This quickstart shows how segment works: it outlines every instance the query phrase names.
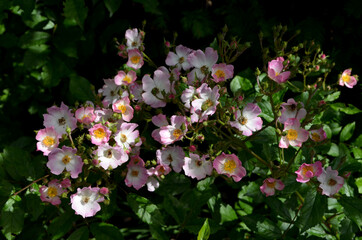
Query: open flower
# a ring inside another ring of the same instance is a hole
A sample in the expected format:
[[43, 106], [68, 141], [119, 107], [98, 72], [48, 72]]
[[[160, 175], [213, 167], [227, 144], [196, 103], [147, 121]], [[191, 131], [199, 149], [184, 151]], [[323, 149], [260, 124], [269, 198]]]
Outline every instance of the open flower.
[[326, 133], [323, 129], [323, 127], [320, 127], [322, 128], [311, 130], [309, 131], [310, 137], [314, 142], [320, 142], [326, 139], [327, 137]]
[[163, 126], [161, 127], [159, 132], [160, 138], [160, 143], [163, 144], [168, 145], [173, 143], [176, 141], [181, 140], [186, 133], [187, 132], [187, 128], [186, 117], [184, 116], [179, 116], [173, 115], [170, 120], [171, 121], [171, 125]]
[[139, 137], [139, 131], [134, 129], [138, 128], [138, 124], [134, 123], [122, 123], [119, 130], [115, 135], [115, 142], [116, 140], [118, 146], [122, 147], [125, 150], [130, 150], [131, 147], [135, 145], [135, 146], [139, 146], [141, 143]]
[[195, 118], [191, 118], [193, 122], [197, 121], [201, 122], [207, 120], [208, 116], [212, 115], [216, 112], [216, 108], [219, 103], [218, 99], [219, 99], [220, 95], [219, 92], [219, 88], [220, 87], [216, 86], [212, 89], [205, 83], [203, 83], [200, 87], [195, 90], [198, 94], [199, 98], [192, 101], [191, 104], [193, 108], [191, 110]]
[[300, 123], [298, 119], [294, 118], [290, 118], [285, 122], [284, 126], [283, 135], [280, 140], [279, 145], [280, 148], [288, 148], [290, 144], [292, 146], [301, 147], [303, 142], [307, 141], [309, 136], [309, 132], [306, 130], [300, 127]]
[[167, 166], [171, 165], [174, 171], [180, 173], [185, 163], [185, 154], [181, 147], [179, 146], [174, 146], [170, 147], [171, 146], [161, 149], [163, 150], [158, 149], [156, 152], [157, 160], [161, 165]]
[[119, 99], [125, 97], [129, 95], [127, 91], [123, 91], [120, 86], [116, 85], [114, 79], [104, 79], [104, 85], [102, 88], [98, 90], [98, 93], [102, 94], [104, 97], [103, 101], [104, 106], [109, 106], [107, 105], [112, 104]]
[[299, 120], [303, 119], [306, 115], [307, 112], [306, 111], [304, 108], [304, 107], [303, 103], [299, 103], [300, 105], [300, 107], [298, 107], [298, 103], [292, 98], [291, 98], [287, 100], [287, 103], [283, 103], [281, 106], [282, 110], [281, 111], [281, 115], [278, 120], [282, 123], [284, 124], [289, 118], [295, 118]]
[[133, 28], [135, 29], [130, 29], [126, 30], [125, 35], [127, 47], [127, 50], [136, 49], [137, 49], [141, 46], [142, 42], [142, 35], [139, 33], [137, 28]]
[[219, 174], [224, 174], [228, 176], [228, 177], [232, 177], [235, 182], [239, 182], [246, 174], [246, 171], [238, 157], [234, 154], [228, 154], [222, 153], [222, 154], [215, 158], [213, 162], [213, 166]]
[[44, 117], [44, 126], [47, 128], [53, 127], [55, 130], [59, 135], [66, 134], [66, 129], [69, 127], [71, 131], [75, 129], [77, 126], [77, 121], [76, 119], [67, 105], [65, 105], [62, 101], [60, 108], [55, 106], [53, 106], [47, 109], [48, 113], [43, 115]]
[[94, 216], [97, 212], [101, 210], [99, 203], [104, 201], [104, 197], [99, 194], [99, 190], [101, 190], [97, 187], [83, 187], [82, 189], [78, 188], [77, 193], [73, 194], [70, 196], [71, 202], [71, 206], [77, 215], [81, 215], [83, 218], [90, 217]]
[[279, 84], [286, 82], [290, 76], [291, 72], [289, 71], [283, 71], [284, 69], [284, 64], [283, 66], [284, 59], [282, 58], [278, 58], [275, 60], [273, 60], [268, 63], [268, 77], [273, 80]]
[[144, 166], [144, 162], [140, 157], [136, 156], [132, 158], [130, 162], [127, 166], [128, 169], [127, 174], [125, 180], [125, 184], [129, 187], [133, 186], [137, 191], [147, 183], [148, 175], [147, 170]]
[[97, 157], [100, 166], [106, 170], [110, 168], [113, 169], [128, 161], [128, 156], [121, 147], [113, 147], [107, 144], [100, 145], [96, 151], [93, 153], [98, 156]]
[[332, 196], [338, 192], [342, 187], [344, 183], [344, 181], [343, 177], [339, 176], [338, 177], [338, 172], [337, 170], [333, 170], [330, 166], [326, 168], [328, 169], [323, 170], [319, 177], [317, 178], [320, 183], [319, 187], [323, 190], [322, 193], [323, 194], [328, 196]]
[[131, 70], [127, 73], [126, 73], [123, 71], [119, 71], [117, 75], [114, 78], [115, 84], [118, 85], [130, 85], [134, 83], [137, 78], [136, 72], [132, 70]]
[[213, 65], [212, 70], [212, 80], [217, 83], [220, 82], [224, 81], [233, 77], [234, 71], [234, 66], [232, 65], [227, 65], [224, 63], [219, 63], [221, 64], [217, 64]]
[[190, 153], [190, 157], [185, 157], [185, 166], [184, 164], [183, 169], [184, 171], [186, 176], [188, 176], [192, 178], [197, 178], [195, 179], [200, 180], [206, 177], [211, 175], [213, 168], [211, 161], [206, 160], [207, 155], [203, 155], [200, 159], [200, 156], [196, 154]]
[[112, 132], [106, 127], [101, 124], [97, 124], [88, 130], [91, 136], [91, 142], [96, 145], [100, 145], [108, 142]]
[[77, 149], [74, 149], [63, 145], [62, 149], [56, 148], [51, 151], [48, 157], [47, 167], [48, 167], [53, 174], [57, 175], [61, 174], [64, 170], [66, 170], [70, 173], [72, 178], [77, 178], [80, 172], [81, 174], [82, 170], [83, 162], [81, 158], [81, 157], [76, 155]]
[[238, 109], [235, 114], [236, 121], [230, 121], [229, 124], [233, 127], [237, 128], [238, 130], [242, 132], [243, 135], [248, 136], [252, 135], [252, 133], [262, 128], [263, 120], [258, 116], [261, 112], [261, 108], [257, 105], [252, 103], [248, 103], [244, 108], [242, 112]]
[[209, 47], [207, 48], [206, 48], [204, 53], [202, 50], [198, 50], [193, 52], [188, 56], [188, 60], [190, 64], [194, 67], [196, 67], [190, 72], [189, 72], [187, 76], [189, 85], [193, 85], [196, 81], [197, 79], [201, 81], [202, 80], [211, 72], [212, 68], [216, 63], [218, 59], [218, 56], [217, 51], [210, 47]]
[[60, 198], [61, 194], [67, 191], [66, 188], [66, 186], [64, 186], [56, 179], [54, 179], [50, 181], [47, 186], [41, 186], [39, 189], [40, 195], [40, 199], [44, 202], [48, 202], [52, 204], [53, 205], [57, 205], [61, 204], [61, 202]]
[[48, 156], [48, 155], [54, 148], [58, 147], [59, 143], [59, 140], [61, 137], [55, 130], [53, 127], [48, 127], [50, 128], [40, 129], [36, 136], [37, 143], [37, 151], [42, 151], [44, 156]]
[[189, 54], [193, 51], [192, 50], [182, 45], [178, 45], [175, 49], [176, 53], [173, 52], [169, 52], [166, 59], [166, 65], [170, 66], [174, 66], [179, 70], [181, 70], [181, 68], [186, 71], [187, 70], [191, 68], [191, 66], [187, 59]]
[[121, 113], [122, 115], [122, 119], [127, 122], [131, 121], [133, 117], [134, 111], [130, 104], [130, 101], [128, 97], [123, 97], [125, 98], [120, 99], [113, 103], [112, 108], [114, 112]]
[[263, 181], [263, 185], [261, 186], [260, 187], [261, 192], [265, 194], [267, 197], [275, 194], [275, 189], [279, 190], [279, 191], [283, 190], [285, 186], [282, 181], [277, 179], [272, 178], [268, 178]]
[[313, 164], [309, 164], [303, 163], [295, 173], [298, 175], [296, 181], [303, 183], [307, 182], [313, 177], [319, 177], [322, 172], [322, 163], [319, 161], [318, 161]]
[[143, 66], [144, 62], [142, 54], [138, 49], [131, 49], [129, 50], [128, 51], [128, 57], [127, 66], [137, 70], [138, 69], [139, 69]]
[[349, 88], [353, 88], [357, 83], [358, 76], [357, 75], [351, 76], [351, 73], [352, 69], [346, 69], [342, 74], [339, 80], [339, 85], [341, 86], [345, 86]]
[[96, 116], [94, 112], [94, 108], [92, 107], [85, 107], [87, 108], [82, 107], [78, 109], [77, 109], [75, 113], [75, 116], [78, 122], [88, 125], [93, 122], [96, 118]]

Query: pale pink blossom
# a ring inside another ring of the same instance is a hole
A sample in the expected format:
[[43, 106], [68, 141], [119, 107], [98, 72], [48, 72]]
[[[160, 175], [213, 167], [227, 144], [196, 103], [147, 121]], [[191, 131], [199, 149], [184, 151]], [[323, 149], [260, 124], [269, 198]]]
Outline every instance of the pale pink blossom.
[[99, 88], [98, 93], [102, 94], [104, 96], [103, 103], [106, 107], [110, 104], [112, 104], [119, 99], [125, 97], [129, 95], [127, 91], [122, 90], [122, 89], [120, 86], [116, 85], [114, 79], [104, 79], [104, 85], [100, 90]]
[[192, 86], [188, 86], [188, 88], [184, 90], [181, 96], [181, 99], [184, 104], [184, 106], [188, 109], [190, 109], [191, 105], [190, 105], [196, 93], [196, 89]]
[[184, 116], [179, 116], [173, 115], [170, 120], [171, 121], [171, 125], [163, 126], [161, 127], [159, 132], [161, 145], [162, 144], [167, 145], [174, 143], [176, 141], [181, 140], [186, 133], [187, 131], [187, 126], [186, 117]]
[[345, 86], [349, 88], [353, 88], [357, 83], [358, 77], [357, 75], [351, 76], [351, 73], [352, 69], [346, 69], [342, 74], [339, 80], [339, 85], [341, 86]]
[[142, 102], [143, 99], [142, 98], [143, 88], [142, 90], [142, 85], [135, 82], [133, 84], [129, 86], [129, 90], [130, 92], [133, 96], [132, 101], [135, 101]]
[[197, 80], [202, 81], [206, 76], [210, 74], [212, 68], [216, 63], [218, 59], [218, 55], [216, 50], [215, 50], [210, 47], [209, 47], [205, 49], [205, 54], [202, 50], [198, 50], [194, 51], [190, 54], [189, 53], [188, 59], [189, 63], [194, 67], [196, 67], [190, 72], [189, 72], [187, 76], [189, 85], [193, 85], [196, 81]]
[[279, 84], [286, 82], [290, 76], [291, 72], [289, 71], [284, 71], [284, 67], [283, 63], [284, 59], [282, 58], [278, 58], [275, 60], [273, 60], [268, 63], [268, 74], [269, 78], [273, 80]]
[[312, 164], [309, 164], [303, 163], [295, 173], [297, 174], [297, 178], [296, 181], [303, 183], [307, 182], [313, 177], [317, 177], [321, 174], [323, 169], [322, 167], [322, 163], [319, 161], [316, 162]]
[[279, 190], [279, 191], [283, 190], [285, 186], [282, 181], [277, 179], [272, 178], [268, 178], [263, 181], [263, 185], [261, 186], [260, 187], [261, 192], [265, 194], [267, 197], [275, 194], [275, 189]]
[[144, 162], [140, 157], [136, 156], [132, 158], [130, 162], [127, 166], [128, 171], [125, 180], [125, 184], [129, 187], [133, 186], [137, 191], [147, 183], [148, 175], [147, 170], [144, 166]]
[[143, 66], [144, 62], [143, 56], [141, 52], [137, 49], [132, 49], [128, 50], [128, 57], [127, 66], [137, 70], [138, 69], [139, 69]]
[[44, 156], [48, 156], [48, 155], [54, 148], [58, 147], [59, 143], [59, 140], [61, 137], [55, 130], [53, 127], [48, 127], [50, 128], [40, 129], [36, 136], [37, 144], [37, 151], [42, 151]]
[[39, 189], [40, 195], [40, 199], [44, 202], [48, 202], [52, 204], [53, 205], [57, 205], [61, 204], [60, 196], [65, 192], [67, 191], [63, 185], [56, 179], [54, 179], [50, 181], [47, 186], [41, 186]]
[[127, 50], [133, 49], [137, 49], [141, 47], [142, 43], [142, 36], [138, 31], [138, 29], [134, 28], [135, 29], [130, 29], [126, 30], [125, 35], [126, 42], [127, 48]]
[[160, 114], [157, 115], [152, 117], [152, 121], [154, 125], [155, 125], [160, 128], [153, 130], [153, 133], [152, 131], [151, 135], [154, 139], [162, 144], [161, 139], [160, 133], [161, 129], [161, 127], [167, 126], [169, 125], [168, 121], [166, 117], [166, 115], [160, 113]]
[[224, 81], [233, 77], [234, 73], [234, 66], [232, 65], [228, 65], [224, 63], [219, 63], [221, 64], [217, 64], [213, 65], [212, 70], [212, 80], [217, 83], [220, 82]]
[[191, 66], [187, 59], [192, 50], [182, 45], [178, 45], [175, 50], [177, 52], [175, 53], [173, 52], [169, 52], [166, 59], [166, 65], [171, 66], [176, 66], [177, 69], [181, 70], [181, 68], [186, 71], [187, 70], [191, 68]]
[[300, 123], [298, 119], [294, 118], [290, 118], [285, 122], [284, 126], [283, 135], [280, 140], [279, 145], [280, 148], [288, 148], [289, 146], [290, 145], [296, 147], [301, 147], [303, 142], [307, 141], [309, 137], [309, 132], [306, 130], [300, 127]]
[[200, 180], [206, 177], [211, 175], [213, 168], [211, 161], [207, 160], [206, 159], [207, 155], [203, 155], [200, 159], [200, 156], [196, 154], [190, 153], [190, 157], [185, 157], [185, 163], [183, 167], [186, 176], [188, 176], [192, 178], [197, 178], [195, 179]]
[[98, 123], [102, 122], [106, 122], [110, 119], [112, 118], [113, 112], [111, 109], [107, 108], [100, 108], [98, 107], [94, 112], [96, 116], [94, 122]]
[[156, 152], [157, 160], [161, 165], [165, 166], [169, 166], [171, 165], [174, 171], [180, 173], [185, 163], [185, 154], [181, 147], [179, 146], [168, 146], [168, 147], [161, 149], [163, 150], [158, 149]]
[[127, 122], [129, 122], [132, 120], [134, 113], [134, 109], [131, 107], [129, 98], [128, 97], [124, 97], [124, 98], [118, 100], [112, 104], [112, 108], [114, 112], [123, 114], [122, 115], [122, 119]]
[[141, 142], [139, 138], [139, 131], [134, 129], [138, 128], [138, 124], [134, 123], [122, 123], [119, 130], [118, 131], [115, 135], [114, 138], [118, 146], [122, 147], [125, 150], [130, 150], [131, 146], [136, 146], [141, 144]]
[[[282, 123], [284, 124], [289, 118], [295, 118], [299, 120], [304, 119], [307, 113], [305, 109], [304, 110], [304, 105], [301, 101], [300, 103], [295, 102], [295, 100], [291, 98], [287, 100], [287, 103], [283, 103], [281, 106], [282, 110], [281, 111], [281, 115], [278, 120]], [[299, 104], [300, 106], [297, 105]]]
[[92, 107], [85, 107], [87, 108], [82, 107], [78, 109], [77, 109], [75, 113], [75, 116], [78, 122], [88, 125], [93, 122], [96, 118], [96, 116], [94, 112], [94, 108]]
[[230, 121], [229, 124], [233, 127], [237, 128], [238, 130], [242, 132], [243, 135], [248, 136], [252, 135], [252, 133], [261, 129], [263, 123], [262, 119], [258, 116], [261, 112], [261, 111], [260, 107], [256, 104], [250, 103], [248, 103], [244, 108], [242, 112], [238, 109], [235, 113], [235, 121]]
[[311, 130], [309, 131], [310, 137], [314, 142], [319, 142], [324, 141], [327, 137], [326, 133], [323, 129], [323, 127], [320, 127], [322, 128]]
[[226, 154], [223, 152], [222, 154], [215, 158], [213, 162], [213, 166], [219, 175], [220, 174], [224, 174], [228, 176], [228, 177], [232, 177], [235, 182], [239, 182], [246, 174], [246, 171], [238, 157], [234, 154]]
[[53, 174], [58, 175], [59, 175], [65, 170], [69, 172], [70, 172], [72, 178], [77, 178], [78, 176], [82, 171], [83, 162], [80, 156], [76, 155], [77, 149], [74, 149], [63, 145], [62, 149], [56, 148], [52, 150], [48, 156], [48, 159], [47, 166]]
[[101, 124], [96, 124], [91, 128], [89, 129], [89, 133], [91, 136], [91, 142], [96, 145], [100, 145], [104, 144], [108, 142], [110, 137], [112, 133], [109, 129]]
[[98, 148], [94, 153], [97, 157], [100, 166], [106, 170], [109, 169], [113, 169], [119, 166], [128, 161], [129, 158], [122, 148], [118, 147], [113, 147], [109, 145], [108, 146], [108, 143], [98, 146]]
[[199, 97], [199, 98], [192, 101], [191, 104], [193, 108], [194, 114], [198, 117], [198, 121], [201, 122], [207, 120], [208, 116], [212, 115], [216, 112], [216, 108], [219, 103], [218, 99], [219, 99], [220, 95], [219, 92], [219, 88], [220, 87], [216, 86], [212, 89], [205, 83], [203, 83], [196, 91]]
[[338, 192], [342, 187], [344, 183], [344, 178], [340, 176], [338, 176], [338, 172], [337, 170], [333, 170], [330, 166], [326, 168], [328, 169], [323, 170], [323, 171], [319, 177], [317, 178], [320, 183], [319, 187], [323, 190], [322, 193], [323, 195], [332, 196]]
[[118, 85], [128, 85], [126, 86], [133, 84], [137, 78], [136, 72], [132, 70], [128, 71], [130, 72], [119, 71], [117, 75], [114, 78], [115, 84]]
[[160, 184], [158, 180], [154, 177], [153, 176], [149, 176], [146, 183], [147, 187], [147, 189], [149, 192], [153, 192], [158, 188]]
[[99, 203], [104, 201], [104, 197], [98, 193], [100, 189], [97, 187], [93, 187], [93, 188], [89, 186], [90, 187], [77, 188], [77, 193], [73, 194], [70, 196], [71, 202], [71, 208], [76, 211], [75, 212], [77, 215], [81, 215], [83, 218], [90, 217], [94, 216], [97, 212], [101, 210]]
[[66, 131], [67, 128], [70, 128], [71, 132], [73, 130], [77, 127], [77, 121], [73, 114], [67, 105], [65, 105], [62, 101], [60, 108], [55, 106], [53, 106], [47, 109], [48, 114], [43, 114], [44, 120], [44, 126], [47, 128], [53, 127], [56, 132], [60, 135], [68, 133]]

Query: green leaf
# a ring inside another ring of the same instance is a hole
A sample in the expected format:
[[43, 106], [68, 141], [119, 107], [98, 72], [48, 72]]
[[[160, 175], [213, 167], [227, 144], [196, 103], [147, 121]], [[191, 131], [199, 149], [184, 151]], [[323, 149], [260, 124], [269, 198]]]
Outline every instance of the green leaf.
[[161, 240], [169, 240], [170, 238], [162, 229], [160, 226], [160, 225], [151, 224], [150, 226], [149, 224], [151, 234], [154, 239]]
[[111, 224], [105, 223], [92, 223], [90, 226], [90, 230], [93, 235], [94, 235], [96, 239], [107, 240], [112, 240], [117, 239], [122, 240], [124, 239], [123, 236], [120, 231], [117, 227]]
[[340, 235], [340, 239], [347, 240], [352, 240], [354, 236], [358, 229], [357, 228], [355, 224], [347, 218], [346, 218], [341, 222]]
[[76, 218], [76, 216], [73, 210], [67, 209], [69, 210], [65, 212], [61, 215], [52, 220], [50, 224], [49, 223], [48, 231], [52, 237], [53, 240], [59, 239], [60, 238], [70, 231]]
[[156, 205], [152, 203], [146, 198], [137, 195], [132, 193], [130, 193], [127, 197], [127, 201], [132, 209], [139, 218], [144, 222], [148, 224], [161, 224], [163, 223], [163, 219], [161, 213]]
[[35, 174], [33, 166], [31, 164], [31, 158], [30, 153], [19, 148], [15, 147], [5, 147], [4, 152], [3, 151], [2, 156], [4, 160], [4, 166], [6, 170], [11, 177], [16, 180], [22, 180], [30, 176], [34, 176]]
[[287, 207], [286, 206], [284, 203], [277, 198], [275, 197], [269, 197], [266, 202], [270, 209], [278, 215], [282, 217], [284, 219], [290, 222], [292, 219]]
[[356, 185], [358, 189], [359, 194], [362, 194], [362, 178], [360, 177], [361, 178], [357, 178], [355, 181]]
[[88, 9], [85, 5], [84, 1], [82, 0], [66, 0], [64, 4], [64, 14], [66, 18], [70, 20], [74, 20], [80, 27], [82, 30], [83, 28], [84, 22], [87, 16], [88, 10]]
[[270, 122], [274, 120], [274, 116], [273, 114], [272, 107], [269, 101], [261, 101], [263, 102], [258, 102], [258, 106], [261, 108], [262, 112], [259, 116], [264, 118], [266, 121]]
[[301, 228], [301, 232], [303, 232], [319, 223], [320, 223], [321, 220], [324, 214], [327, 204], [327, 198], [316, 191], [316, 189], [312, 189], [307, 192], [304, 202], [302, 209], [301, 207], [300, 215], [297, 221], [298, 224]]
[[342, 131], [340, 135], [340, 141], [343, 142], [349, 140], [352, 136], [355, 129], [355, 122], [354, 122], [347, 124], [342, 130]]
[[277, 225], [272, 221], [270, 219], [266, 219], [262, 222], [257, 222], [257, 234], [264, 238], [265, 239], [281, 239], [281, 235], [282, 235], [281, 231]]
[[134, 2], [137, 2], [142, 4], [144, 8], [145, 12], [153, 13], [154, 14], [159, 15], [163, 13], [159, 10], [159, 1], [157, 0], [134, 0]]
[[340, 91], [336, 91], [338, 92], [335, 92], [327, 96], [324, 100], [324, 101], [329, 102], [335, 101], [335, 100], [339, 98], [341, 92]]
[[104, 3], [110, 14], [110, 16], [111, 18], [113, 14], [118, 10], [120, 6], [122, 1], [120, 0], [104, 0]]
[[228, 204], [226, 206], [223, 204], [221, 204], [220, 209], [221, 220], [221, 224], [223, 224], [225, 222], [233, 221], [237, 219], [238, 218], [234, 209]]
[[17, 196], [18, 197], [12, 198], [10, 198], [6, 203], [4, 207], [1, 212], [0, 219], [0, 225], [3, 229], [5, 235], [9, 233], [16, 234], [20, 233], [23, 230], [25, 212], [24, 211], [19, 205], [20, 205], [21, 198]]
[[240, 91], [244, 92], [248, 90], [253, 88], [253, 86], [250, 80], [246, 78], [239, 76], [235, 76], [231, 82], [230, 83], [230, 88], [234, 95], [236, 94], [236, 92]]
[[213, 185], [215, 178], [213, 177], [208, 177], [202, 180], [197, 183], [197, 189], [200, 191], [205, 191], [211, 189], [211, 188]]
[[41, 31], [28, 31], [20, 38], [19, 43], [21, 48], [28, 48], [35, 45], [41, 45], [45, 43], [49, 40], [51, 36], [49, 33]]
[[94, 101], [94, 95], [93, 91], [94, 87], [88, 80], [80, 76], [74, 75], [73, 74], [70, 78], [69, 90], [73, 97], [77, 100], [85, 102], [86, 101]]
[[362, 223], [362, 199], [354, 198], [350, 197], [346, 197], [342, 196], [338, 201], [344, 208], [344, 212], [346, 216], [357, 224], [361, 231]]
[[362, 112], [362, 111], [353, 105], [349, 103], [347, 107], [346, 104], [342, 103], [335, 103], [330, 105], [331, 107], [332, 108], [338, 111], [340, 111], [350, 115], [356, 114]]
[[329, 155], [334, 157], [338, 157], [339, 155], [339, 148], [337, 144], [333, 143], [331, 143], [331, 145], [330, 150], [326, 153]]
[[88, 240], [89, 238], [89, 232], [88, 227], [84, 226], [80, 228], [73, 232], [67, 239], [68, 240]]
[[197, 240], [208, 240], [208, 239], [210, 235], [210, 228], [208, 220], [208, 219], [207, 217], [203, 225], [198, 234]]
[[[4, 204], [6, 203], [10, 195], [13, 188], [13, 184], [12, 186], [7, 180], [3, 179], [2, 178], [1, 180], [2, 176], [0, 176], [0, 209], [2, 209]], [[0, 167], [2, 167], [1, 164]]]
[[26, 204], [27, 213], [31, 213], [29, 214], [33, 217], [32, 218], [31, 220], [33, 221], [37, 220], [44, 210], [44, 206], [41, 201], [39, 196], [35, 194], [27, 194], [24, 199]]

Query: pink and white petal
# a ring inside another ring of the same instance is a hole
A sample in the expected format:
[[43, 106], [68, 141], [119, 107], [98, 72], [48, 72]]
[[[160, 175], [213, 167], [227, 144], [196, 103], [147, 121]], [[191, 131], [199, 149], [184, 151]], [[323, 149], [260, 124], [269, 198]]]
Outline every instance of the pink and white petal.
[[170, 66], [174, 66], [179, 63], [179, 56], [177, 55], [173, 52], [169, 52], [167, 56], [166, 61], [165, 60], [166, 65]]
[[142, 86], [144, 91], [148, 92], [152, 91], [152, 89], [156, 87], [154, 80], [151, 78], [149, 74], [146, 74], [142, 79]]
[[288, 148], [289, 146], [289, 142], [286, 136], [282, 136], [279, 143], [279, 147], [282, 148]]
[[261, 118], [259, 117], [255, 117], [257, 118], [248, 119], [247, 124], [246, 122], [246, 127], [252, 131], [253, 131], [253, 132], [261, 129], [262, 127], [263, 122]]

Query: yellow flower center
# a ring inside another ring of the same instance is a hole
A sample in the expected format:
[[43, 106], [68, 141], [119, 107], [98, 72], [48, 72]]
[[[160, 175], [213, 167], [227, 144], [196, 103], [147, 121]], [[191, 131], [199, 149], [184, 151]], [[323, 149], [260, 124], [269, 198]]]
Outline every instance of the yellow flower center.
[[55, 139], [53, 137], [47, 136], [42, 140], [43, 145], [46, 145], [44, 146], [49, 147], [55, 144]]
[[127, 136], [125, 134], [121, 134], [120, 137], [120, 141], [123, 143], [127, 141]]
[[133, 55], [130, 59], [133, 64], [138, 64], [140, 60], [140, 56], [136, 55], [134, 57]]
[[[130, 76], [126, 75], [123, 80], [123, 82], [128, 83], [128, 84], [131, 83], [132, 80]], [[131, 61], [132, 61], [132, 60], [131, 59]]]
[[314, 174], [313, 167], [311, 166], [304, 166], [302, 170], [302, 174], [305, 175], [306, 175], [307, 172], [310, 171]]
[[296, 140], [298, 136], [298, 132], [296, 130], [292, 129], [290, 129], [289, 131], [288, 129], [287, 138], [290, 142], [291, 141]]
[[225, 72], [221, 70], [217, 70], [215, 73], [215, 74], [217, 77], [218, 78], [225, 78]]
[[246, 125], [248, 121], [247, 118], [246, 118], [243, 116], [242, 116], [239, 121], [241, 125]]
[[88, 203], [90, 199], [88, 196], [84, 196], [83, 195], [82, 200], [84, 203]]
[[337, 184], [337, 183], [334, 179], [331, 179], [328, 181], [328, 185], [333, 186]]
[[57, 190], [57, 188], [51, 186], [49, 187], [48, 188], [47, 195], [51, 198], [52, 198], [58, 195]]
[[182, 135], [182, 131], [179, 129], [175, 129], [172, 134], [173, 134], [173, 136], [177, 139]]
[[126, 111], [126, 106], [124, 105], [120, 105], [116, 108], [122, 112], [123, 115]]
[[346, 74], [343, 74], [342, 77], [343, 82], [347, 83], [350, 82], [350, 76]]
[[97, 129], [93, 132], [95, 137], [98, 138], [103, 139], [106, 135], [106, 133], [103, 128], [99, 128]]
[[266, 184], [268, 187], [269, 188], [275, 188], [276, 182], [275, 181], [273, 182], [269, 182], [267, 179]]
[[205, 111], [209, 108], [213, 106], [215, 104], [211, 101], [213, 100], [207, 99], [202, 105], [202, 107], [201, 107], [203, 111]]
[[234, 161], [230, 159], [228, 159], [224, 164], [224, 169], [226, 172], [233, 173], [236, 167], [236, 165], [235, 161]]
[[68, 155], [65, 155], [62, 159], [62, 161], [65, 165], [69, 163], [71, 159]]
[[83, 116], [81, 120], [84, 121], [84, 119], [89, 118], [90, 118], [90, 116], [86, 114], [84, 115]]
[[314, 141], [319, 142], [321, 139], [320, 135], [317, 133], [313, 132], [311, 135], [311, 137]]

